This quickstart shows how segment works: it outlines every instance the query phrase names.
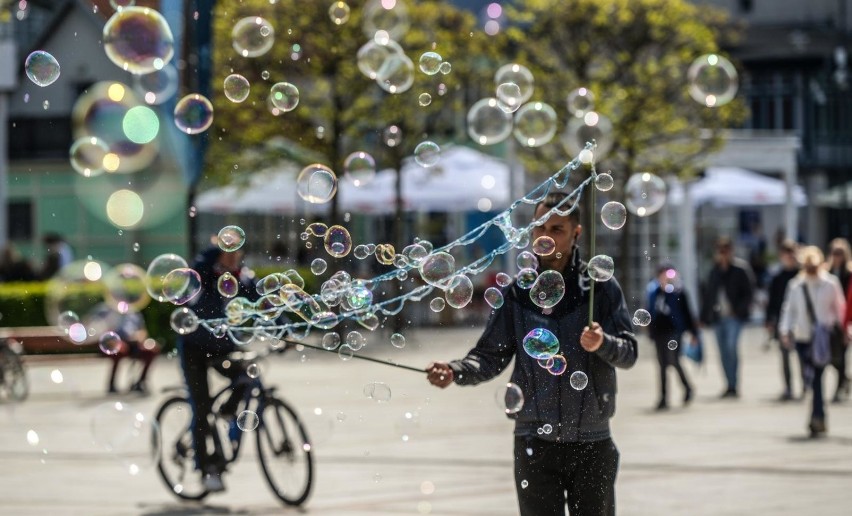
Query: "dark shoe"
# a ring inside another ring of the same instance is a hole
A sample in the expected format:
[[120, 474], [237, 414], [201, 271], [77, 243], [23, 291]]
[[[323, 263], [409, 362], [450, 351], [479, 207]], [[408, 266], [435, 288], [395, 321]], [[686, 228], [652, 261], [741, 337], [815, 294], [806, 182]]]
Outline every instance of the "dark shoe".
[[683, 402], [684, 406], [686, 406], [690, 404], [692, 400], [693, 396], [693, 392], [692, 388], [687, 388], [684, 394]]
[[794, 399], [792, 393], [790, 392], [784, 392], [779, 396], [778, 401], [780, 402], [784, 402], [791, 401]]
[[148, 390], [146, 385], [142, 382], [136, 382], [131, 386], [130, 391], [132, 392], [139, 393], [144, 395], [148, 395]]
[[735, 389], [731, 389], [729, 388], [720, 395], [720, 398], [725, 399], [731, 399], [738, 398], [738, 394], [736, 390]]
[[661, 400], [657, 405], [655, 409], [657, 411], [663, 411], [668, 410], [668, 406], [666, 401], [665, 400]]
[[827, 432], [827, 428], [824, 419], [818, 419], [814, 418], [816, 419], [812, 419], [809, 425], [810, 437], [813, 438], [819, 437], [823, 435]]
[[118, 394], [118, 390], [113, 386], [109, 386], [107, 392], [109, 394]]

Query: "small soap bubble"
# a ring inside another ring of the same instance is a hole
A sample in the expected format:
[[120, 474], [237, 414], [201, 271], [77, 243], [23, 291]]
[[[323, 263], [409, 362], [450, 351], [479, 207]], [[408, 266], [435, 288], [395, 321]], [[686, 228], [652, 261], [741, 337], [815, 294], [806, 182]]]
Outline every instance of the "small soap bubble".
[[532, 96], [534, 89], [534, 79], [533, 75], [528, 68], [522, 65], [513, 63], [505, 65], [498, 69], [495, 74], [494, 81], [495, 87], [499, 87], [501, 84], [510, 83], [514, 84], [520, 89], [520, 95], [518, 98], [518, 106], [529, 100]]
[[567, 97], [567, 105], [569, 113], [575, 117], [581, 118], [588, 112], [593, 110], [595, 105], [595, 98], [593, 93], [586, 88], [578, 88], [569, 93]]
[[236, 103], [240, 103], [246, 100], [250, 93], [250, 83], [244, 76], [237, 74], [231, 74], [224, 79], [223, 90], [226, 98], [230, 101]]
[[626, 222], [627, 215], [627, 211], [625, 207], [622, 203], [615, 201], [605, 203], [601, 210], [601, 219], [603, 224], [608, 228], [613, 230], [617, 230], [623, 227]]
[[254, 431], [258, 427], [259, 423], [259, 419], [258, 415], [254, 412], [249, 410], [244, 410], [238, 415], [237, 420], [237, 425], [239, 429], [245, 432]]
[[647, 310], [643, 309], [639, 309], [635, 311], [632, 321], [634, 325], [644, 327], [648, 326], [651, 322], [651, 314]]
[[329, 332], [324, 335], [322, 339], [322, 347], [327, 350], [332, 350], [336, 349], [340, 344], [341, 340], [339, 334], [333, 332]]
[[438, 297], [431, 299], [429, 306], [433, 312], [441, 312], [445, 307], [445, 299]]
[[226, 298], [231, 298], [237, 295], [239, 288], [239, 280], [230, 272], [227, 271], [220, 275], [217, 281], [217, 287], [219, 294]]
[[522, 489], [526, 489], [528, 487], [529, 483], [528, 481], [524, 479], [524, 480], [521, 481], [521, 485]]
[[608, 191], [612, 189], [614, 185], [614, 181], [612, 176], [608, 173], [599, 173], [595, 178], [594, 182], [597, 189], [604, 192]]
[[180, 335], [185, 335], [196, 331], [199, 325], [198, 317], [192, 309], [187, 307], [179, 307], [174, 310], [170, 316], [170, 325], [173, 330]]
[[510, 82], [498, 85], [496, 89], [496, 96], [500, 104], [499, 105], [504, 112], [513, 113], [519, 109], [523, 101], [520, 87], [516, 84]]
[[356, 331], [352, 331], [347, 334], [346, 339], [346, 345], [354, 351], [357, 351], [364, 347], [366, 343], [366, 339], [360, 332]]
[[516, 283], [520, 288], [525, 289], [530, 289], [535, 283], [538, 277], [538, 274], [535, 269], [529, 268], [524, 268], [519, 271], [516, 277]]
[[339, 26], [345, 24], [349, 19], [351, 10], [349, 5], [343, 1], [336, 1], [329, 7], [329, 18], [334, 24]]
[[439, 69], [440, 73], [444, 75], [445, 75], [449, 74], [452, 70], [452, 66], [450, 62], [446, 61], [445, 61], [440, 64]]
[[219, 248], [226, 252], [233, 252], [241, 248], [244, 244], [246, 240], [246, 236], [244, 230], [238, 226], [230, 225], [222, 228], [219, 232], [217, 237], [217, 241]]
[[484, 98], [473, 104], [467, 112], [467, 128], [470, 138], [480, 145], [493, 145], [506, 139], [512, 133], [512, 116], [501, 107], [502, 103], [497, 98]]
[[518, 269], [536, 269], [538, 266], [538, 260], [534, 254], [528, 251], [524, 251], [519, 253], [517, 257], [516, 262]]
[[60, 66], [56, 59], [49, 53], [40, 49], [29, 54], [25, 62], [25, 71], [28, 78], [35, 84], [41, 87], [45, 87], [55, 82], [60, 77]]
[[641, 217], [652, 215], [658, 211], [664, 206], [666, 199], [666, 186], [665, 181], [658, 176], [648, 172], [636, 173], [630, 177], [625, 185], [626, 206], [629, 211]]
[[434, 75], [438, 73], [443, 62], [443, 59], [441, 55], [435, 52], [430, 51], [422, 54], [419, 59], [419, 69], [425, 74], [430, 75]]
[[194, 93], [184, 96], [176, 105], [174, 111], [174, 121], [176, 126], [182, 131], [190, 135], [198, 134], [205, 131], [213, 124], [214, 112], [212, 103], [205, 97], [199, 94]]
[[342, 226], [336, 225], [328, 228], [323, 240], [324, 248], [328, 254], [335, 258], [341, 258], [347, 256], [350, 252], [352, 248], [352, 241], [351, 236], [348, 230]]
[[99, 340], [99, 349], [105, 354], [110, 356], [119, 354], [122, 350], [124, 343], [117, 333], [110, 331], [102, 335]]
[[562, 354], [557, 354], [552, 357], [553, 361], [547, 368], [549, 373], [555, 376], [560, 376], [566, 371], [568, 366], [567, 361]]
[[315, 258], [311, 263], [311, 270], [314, 275], [320, 275], [324, 273], [327, 269], [327, 265], [326, 261], [321, 258]]
[[344, 161], [344, 176], [349, 180], [357, 187], [363, 186], [369, 183], [374, 177], [376, 173], [376, 164], [374, 158], [369, 154], [362, 151], [358, 151], [350, 154]]
[[390, 387], [386, 384], [382, 382], [373, 382], [366, 385], [363, 390], [366, 397], [373, 400], [381, 403], [390, 401], [392, 393]]
[[536, 255], [543, 256], [547, 256], [551, 255], [555, 251], [556, 243], [551, 237], [547, 236], [540, 236], [533, 242], [532, 246], [532, 250]]
[[432, 96], [428, 93], [425, 92], [420, 94], [418, 98], [418, 102], [421, 107], [425, 107], [431, 104], [432, 100]]
[[289, 112], [293, 110], [298, 106], [300, 98], [300, 92], [296, 86], [288, 82], [281, 82], [273, 85], [270, 90], [270, 101], [274, 107], [283, 112]]
[[274, 41], [274, 30], [271, 24], [265, 19], [261, 17], [247, 17], [238, 21], [234, 26], [232, 30], [232, 45], [236, 52], [242, 56], [252, 58], [260, 56], [266, 53], [273, 47]]
[[667, 348], [670, 350], [676, 350], [678, 346], [678, 342], [675, 340], [669, 340], [667, 344]]
[[246, 373], [248, 377], [253, 379], [258, 378], [259, 374], [260, 376], [260, 371], [258, 366], [256, 363], [252, 363], [248, 365], [246, 369]]
[[490, 287], [485, 290], [484, 297], [489, 306], [494, 309], [498, 309], [502, 306], [504, 302], [504, 298], [501, 291], [494, 287]]
[[501, 287], [505, 287], [511, 284], [512, 280], [511, 276], [509, 274], [502, 272], [498, 272], [495, 278], [495, 282]]
[[717, 107], [728, 103], [735, 97], [738, 89], [738, 75], [736, 69], [729, 60], [716, 54], [707, 54], [696, 59], [691, 65], [687, 73], [687, 78], [689, 82], [689, 93], [696, 102], [708, 107]]
[[571, 374], [569, 381], [572, 388], [579, 391], [585, 389], [588, 384], [588, 378], [585, 372], [580, 371], [576, 371]]
[[391, 335], [390, 341], [393, 346], [400, 349], [404, 348], [406, 344], [406, 340], [405, 336], [399, 333], [395, 333]]
[[337, 176], [329, 167], [316, 163], [304, 167], [297, 178], [297, 192], [300, 197], [307, 202], [314, 204], [319, 204], [329, 202], [337, 191]]
[[546, 435], [547, 435], [551, 434], [553, 429], [551, 424], [543, 424], [541, 428], [543, 433]]
[[354, 355], [354, 350], [350, 347], [344, 343], [338, 350], [338, 355], [341, 360], [346, 361], [351, 360]]
[[527, 147], [539, 147], [551, 141], [555, 135], [557, 130], [557, 116], [555, 111], [550, 105], [540, 102], [531, 102], [523, 106], [516, 112], [514, 120], [514, 134], [517, 140], [523, 145]]
[[596, 281], [601, 282], [608, 281], [614, 275], [614, 263], [612, 258], [606, 255], [598, 255], [589, 260], [588, 265], [588, 273], [590, 277]]

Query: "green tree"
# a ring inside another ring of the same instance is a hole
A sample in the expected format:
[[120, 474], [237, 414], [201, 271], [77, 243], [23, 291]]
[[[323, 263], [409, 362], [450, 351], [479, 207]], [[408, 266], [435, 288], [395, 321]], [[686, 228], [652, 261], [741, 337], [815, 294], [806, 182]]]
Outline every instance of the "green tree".
[[[399, 2], [396, 9], [407, 9], [410, 26], [398, 42], [415, 64], [414, 85], [402, 94], [388, 94], [358, 69], [356, 56], [360, 47], [369, 40], [362, 29], [365, 1], [348, 1], [351, 11], [348, 21], [337, 26], [329, 16], [330, 1], [279, 0], [271, 6], [269, 0], [245, 0], [239, 4], [220, 2], [214, 20], [213, 88], [219, 90], [212, 98], [216, 114], [207, 164], [208, 180], [226, 182], [284, 157], [303, 164], [320, 161], [342, 176], [344, 160], [349, 153], [362, 150], [374, 155], [379, 169], [389, 167], [398, 169], [403, 158], [411, 154], [418, 143], [428, 138], [440, 144], [464, 138], [464, 114], [470, 101], [471, 86], [490, 81], [490, 67], [480, 63], [497, 59], [501, 38], [491, 38], [477, 29], [474, 16], [443, 1]], [[238, 20], [250, 16], [263, 16], [275, 27], [275, 44], [267, 54], [251, 59], [241, 57], [232, 47], [231, 29]], [[281, 81], [293, 83], [300, 89], [300, 103], [293, 111], [273, 116], [266, 107], [270, 86]], [[252, 84], [251, 95], [241, 104], [230, 103], [220, 92], [223, 79], [232, 72], [244, 75]], [[417, 66], [420, 55], [434, 50], [452, 65], [450, 74], [425, 75]], [[391, 124], [402, 128], [402, 142], [391, 149], [383, 143], [382, 133]], [[417, 101], [421, 93], [430, 93], [433, 103], [424, 107]], [[269, 80], [262, 79], [264, 71], [269, 73]]]

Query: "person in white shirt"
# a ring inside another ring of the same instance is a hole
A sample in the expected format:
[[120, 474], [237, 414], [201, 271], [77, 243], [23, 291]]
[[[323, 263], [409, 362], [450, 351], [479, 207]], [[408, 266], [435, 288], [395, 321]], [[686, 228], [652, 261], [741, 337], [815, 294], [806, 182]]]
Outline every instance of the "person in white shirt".
[[833, 328], [841, 324], [845, 315], [846, 305], [839, 282], [836, 277], [821, 268], [825, 257], [817, 246], [807, 246], [800, 251], [801, 272], [789, 282], [786, 291], [779, 324], [779, 333], [782, 344], [791, 349], [794, 345], [800, 357], [802, 366], [807, 371], [813, 392], [813, 403], [809, 427], [811, 436], [815, 437], [826, 432], [825, 414], [822, 387], [822, 376], [825, 364], [814, 363], [812, 352], [812, 342], [816, 325]]

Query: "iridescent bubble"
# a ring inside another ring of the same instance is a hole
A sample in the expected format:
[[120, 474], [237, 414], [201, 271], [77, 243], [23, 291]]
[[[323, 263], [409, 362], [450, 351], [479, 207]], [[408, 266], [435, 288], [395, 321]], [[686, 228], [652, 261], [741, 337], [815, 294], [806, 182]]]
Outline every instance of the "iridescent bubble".
[[525, 351], [529, 356], [536, 360], [547, 359], [552, 357], [559, 352], [559, 342], [556, 336], [551, 332], [544, 328], [536, 328], [528, 333], [523, 339], [522, 344]]
[[512, 280], [511, 276], [509, 274], [502, 272], [498, 272], [495, 277], [495, 281], [500, 287], [505, 287], [511, 284]]
[[424, 52], [419, 59], [419, 69], [425, 74], [430, 75], [434, 75], [438, 73], [443, 59], [441, 55], [435, 52]]
[[432, 100], [432, 96], [428, 93], [425, 93], [425, 92], [420, 94], [418, 98], [418, 102], [421, 107], [425, 107], [431, 104]]
[[590, 277], [596, 281], [601, 282], [608, 281], [614, 275], [614, 263], [612, 258], [606, 255], [597, 255], [589, 260], [588, 265], [588, 273]]
[[187, 134], [194, 135], [205, 131], [212, 125], [213, 119], [213, 107], [210, 101], [205, 97], [199, 94], [189, 94], [181, 99], [176, 105], [174, 111], [174, 118], [175, 124], [179, 129]]
[[373, 297], [372, 291], [365, 285], [363, 281], [358, 280], [358, 281], [353, 282], [349, 289], [347, 290], [345, 300], [346, 304], [353, 309], [357, 310], [368, 306], [372, 303]]
[[353, 350], [356, 351], [360, 350], [366, 343], [366, 339], [360, 332], [356, 331], [350, 331], [346, 336], [346, 345]]
[[595, 100], [594, 94], [586, 88], [578, 88], [569, 93], [567, 97], [567, 107], [570, 114], [577, 118], [581, 118], [588, 112], [594, 110]]
[[349, 254], [352, 248], [352, 242], [350, 234], [346, 228], [342, 226], [336, 225], [329, 228], [324, 238], [324, 246], [329, 255], [335, 258], [341, 258]]
[[92, 177], [100, 175], [104, 170], [104, 160], [109, 151], [108, 145], [102, 139], [92, 136], [87, 136], [77, 139], [72, 145], [69, 152], [70, 162], [73, 168], [79, 173], [85, 177]]
[[455, 260], [453, 256], [445, 252], [440, 252], [429, 255], [421, 261], [419, 268], [422, 279], [430, 285], [437, 286], [448, 279], [455, 272]]
[[601, 173], [596, 175], [594, 182], [596, 188], [600, 191], [606, 192], [612, 189], [614, 185], [614, 181], [612, 176], [608, 173]]
[[147, 104], [152, 105], [159, 105], [170, 99], [176, 94], [178, 87], [178, 74], [176, 68], [172, 65], [167, 65], [161, 69], [135, 77], [134, 86], [135, 90], [139, 93]]
[[423, 141], [416, 146], [414, 153], [415, 162], [419, 165], [427, 168], [436, 165], [440, 159], [441, 155], [441, 149], [437, 144], [431, 141]]
[[563, 374], [567, 369], [567, 361], [562, 354], [557, 354], [552, 357], [554, 361], [547, 368], [549, 373], [555, 376], [559, 376]]
[[538, 274], [536, 270], [531, 268], [524, 268], [519, 271], [516, 277], [516, 283], [520, 288], [524, 289], [528, 289], [532, 287], [538, 277]]
[[545, 369], [549, 368], [553, 365], [554, 361], [554, 357], [549, 357], [551, 358], [537, 360], [537, 364], [541, 367]]
[[551, 308], [558, 304], [564, 296], [566, 287], [562, 273], [552, 270], [548, 270], [541, 273], [535, 281], [530, 289], [530, 299], [539, 307], [545, 309]]
[[414, 82], [414, 63], [408, 56], [398, 53], [391, 53], [384, 61], [376, 74], [376, 82], [382, 89], [392, 94], [397, 94], [402, 93], [410, 89]]
[[494, 287], [490, 287], [486, 289], [484, 294], [484, 298], [489, 306], [494, 309], [498, 309], [502, 306], [504, 302], [504, 298], [501, 291]]
[[103, 29], [102, 40], [106, 54], [111, 61], [124, 70], [136, 75], [147, 74], [161, 69], [170, 62], [174, 55], [174, 41], [172, 33], [164, 17], [158, 12], [150, 8], [133, 6], [124, 8], [118, 11], [108, 20]]
[[182, 305], [188, 302], [197, 296], [201, 290], [201, 279], [198, 272], [190, 268], [179, 268], [168, 273], [163, 280], [163, 290], [162, 295], [169, 301], [176, 305]]
[[634, 314], [632, 321], [634, 325], [642, 327], [646, 327], [650, 324], [652, 319], [651, 315], [647, 310], [643, 309], [637, 309]]
[[557, 116], [555, 111], [550, 105], [540, 102], [532, 102], [522, 106], [515, 114], [514, 123], [514, 137], [523, 145], [529, 147], [538, 147], [550, 142], [556, 133], [557, 123]]
[[474, 288], [472, 282], [468, 276], [459, 274], [453, 277], [450, 281], [445, 293], [446, 301], [451, 307], [459, 309], [469, 304], [472, 299]]
[[556, 243], [551, 237], [547, 236], [541, 236], [536, 238], [532, 245], [532, 250], [536, 255], [541, 256], [548, 256], [554, 253], [556, 247]]
[[434, 312], [441, 312], [445, 307], [445, 302], [443, 298], [437, 297], [431, 300], [429, 305], [431, 310]]
[[584, 372], [580, 371], [576, 371], [571, 374], [569, 381], [572, 388], [576, 390], [581, 390], [585, 389], [588, 384], [588, 377]]
[[253, 411], [248, 410], [244, 410], [238, 415], [237, 420], [237, 425], [239, 429], [245, 432], [254, 431], [258, 427], [259, 423], [259, 418], [257, 414]]
[[219, 232], [217, 237], [217, 241], [219, 248], [226, 252], [232, 252], [236, 251], [242, 247], [246, 240], [246, 236], [244, 230], [238, 226], [234, 225], [230, 225], [222, 228]]
[[395, 262], [396, 255], [394, 246], [391, 244], [378, 244], [375, 249], [374, 253], [378, 262], [384, 265], [393, 265]]
[[469, 136], [480, 145], [493, 145], [506, 139], [512, 133], [512, 115], [500, 108], [500, 102], [495, 98], [484, 98], [475, 103], [469, 110], [467, 114], [467, 128]]
[[249, 81], [244, 76], [237, 74], [231, 74], [224, 79], [223, 90], [226, 98], [230, 101], [236, 103], [240, 103], [246, 100], [249, 96], [251, 87]]
[[59, 314], [57, 321], [57, 326], [64, 331], [67, 336], [72, 325], [80, 323], [80, 318], [76, 312], [70, 310], [66, 310]]
[[286, 275], [279, 273], [271, 273], [256, 283], [256, 290], [261, 296], [276, 292], [285, 284], [291, 283], [289, 279]]
[[390, 401], [391, 397], [391, 390], [389, 386], [382, 382], [372, 382], [364, 386], [363, 391], [366, 397], [373, 400], [381, 403]]
[[330, 201], [337, 191], [337, 177], [333, 171], [328, 167], [318, 163], [306, 166], [297, 177], [297, 193], [304, 200], [310, 203], [319, 204]]
[[519, 253], [516, 259], [516, 264], [519, 269], [536, 269], [539, 264], [538, 260], [534, 254], [528, 251], [524, 251]]
[[399, 333], [393, 333], [390, 338], [391, 344], [396, 348], [401, 349], [405, 347], [406, 341], [405, 336]]
[[270, 90], [270, 100], [273, 106], [283, 112], [290, 112], [296, 108], [300, 99], [300, 92], [296, 86], [288, 82], [280, 82], [273, 85]]
[[175, 332], [181, 335], [185, 335], [196, 331], [199, 325], [199, 321], [197, 316], [193, 310], [187, 307], [181, 307], [175, 309], [170, 316], [170, 326]]
[[231, 298], [237, 295], [239, 291], [239, 280], [231, 273], [227, 271], [220, 275], [217, 281], [217, 289], [221, 296], [227, 298]]
[[599, 161], [608, 153], [612, 146], [612, 124], [608, 117], [593, 111], [589, 111], [581, 118], [570, 118], [562, 137], [563, 144], [569, 153], [576, 156], [583, 151], [587, 143], [594, 141], [597, 145], [593, 152], [594, 157]]
[[400, 128], [395, 125], [391, 125], [384, 130], [383, 135], [383, 140], [388, 147], [395, 147], [401, 143], [402, 139], [402, 132]]
[[451, 72], [452, 68], [452, 66], [450, 62], [446, 61], [439, 66], [439, 70], [442, 75], [447, 75]]
[[168, 253], [158, 256], [152, 260], [147, 269], [146, 274], [146, 288], [150, 296], [154, 299], [160, 302], [166, 301], [167, 299], [163, 291], [166, 276], [176, 269], [187, 268], [187, 262], [181, 257], [175, 254]]
[[149, 304], [150, 298], [145, 290], [146, 272], [140, 267], [131, 263], [123, 263], [116, 266], [103, 273], [103, 280], [106, 291], [104, 297], [105, 303], [120, 314], [139, 311]]
[[336, 1], [330, 6], [328, 14], [330, 19], [334, 24], [339, 26], [344, 24], [350, 19], [350, 7], [345, 1]]
[[610, 229], [617, 230], [623, 227], [626, 222], [627, 215], [627, 211], [625, 207], [622, 203], [615, 201], [605, 203], [601, 210], [601, 220], [606, 227]]
[[234, 26], [232, 30], [232, 44], [235, 51], [244, 57], [248, 57], [252, 58], [260, 56], [268, 52], [272, 47], [274, 43], [274, 29], [269, 21], [261, 17], [247, 17], [238, 21]]
[[380, 69], [384, 63], [391, 55], [396, 54], [400, 55], [405, 53], [396, 41], [390, 40], [381, 43], [373, 39], [371, 39], [358, 50], [357, 57], [357, 64], [360, 71], [366, 76], [372, 80], [376, 80]]
[[514, 83], [510, 82], [499, 84], [496, 89], [496, 96], [499, 102], [501, 109], [507, 113], [515, 113], [521, 106], [523, 101], [520, 87]]
[[338, 333], [330, 332], [324, 335], [322, 339], [322, 347], [327, 350], [332, 350], [336, 349], [340, 344], [340, 337]]
[[658, 211], [664, 206], [666, 199], [666, 184], [661, 178], [654, 174], [645, 172], [632, 175], [628, 180], [625, 186], [626, 206], [629, 211], [641, 217], [652, 215]]
[[123, 342], [117, 333], [110, 331], [102, 335], [99, 340], [99, 348], [105, 355], [117, 355], [122, 350]]
[[28, 78], [35, 84], [41, 87], [45, 87], [55, 82], [60, 77], [60, 66], [56, 59], [49, 53], [45, 51], [38, 50], [30, 53], [25, 62], [25, 71]]
[[324, 273], [327, 269], [327, 265], [326, 261], [321, 258], [315, 258], [311, 263], [311, 270], [314, 275], [320, 275]]
[[358, 151], [350, 154], [344, 161], [344, 176], [349, 180], [357, 187], [368, 184], [374, 177], [376, 173], [376, 164], [374, 158], [369, 154], [362, 151]]
[[80, 344], [84, 342], [88, 337], [87, 331], [85, 326], [81, 323], [74, 323], [69, 327], [68, 334], [69, 338], [76, 344]]
[[736, 69], [729, 60], [716, 54], [707, 54], [696, 59], [691, 65], [687, 73], [687, 78], [689, 82], [689, 93], [695, 101], [708, 107], [720, 106], [728, 103], [735, 97], [738, 89], [738, 75]]
[[534, 90], [534, 79], [532, 73], [525, 66], [518, 64], [507, 64], [498, 69], [494, 79], [495, 87], [499, 87], [501, 84], [512, 83], [516, 85], [520, 89], [519, 106], [530, 99]]
[[495, 400], [500, 408], [505, 411], [506, 414], [514, 414], [520, 411], [523, 407], [525, 399], [522, 391], [519, 386], [511, 382], [500, 386], [495, 393]]

